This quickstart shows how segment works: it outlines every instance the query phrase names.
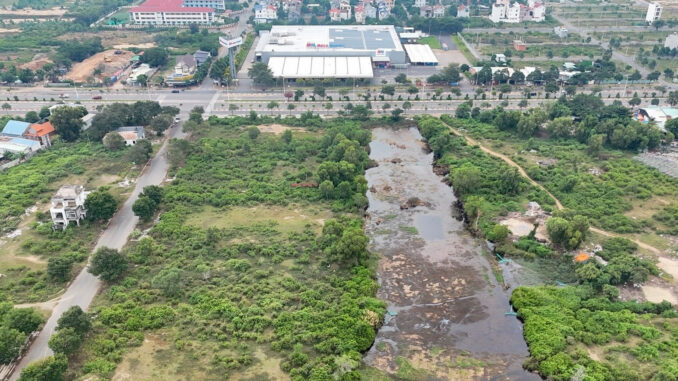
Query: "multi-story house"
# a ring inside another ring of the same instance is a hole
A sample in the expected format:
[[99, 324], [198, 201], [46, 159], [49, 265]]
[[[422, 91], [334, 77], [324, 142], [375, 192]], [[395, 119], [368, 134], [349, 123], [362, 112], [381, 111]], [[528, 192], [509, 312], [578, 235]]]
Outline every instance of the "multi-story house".
[[79, 226], [79, 221], [85, 218], [87, 211], [85, 207], [85, 202], [88, 192], [85, 191], [83, 185], [63, 185], [51, 199], [51, 203], [50, 212], [54, 229], [60, 228], [64, 230], [67, 228], [70, 222], [74, 222]]

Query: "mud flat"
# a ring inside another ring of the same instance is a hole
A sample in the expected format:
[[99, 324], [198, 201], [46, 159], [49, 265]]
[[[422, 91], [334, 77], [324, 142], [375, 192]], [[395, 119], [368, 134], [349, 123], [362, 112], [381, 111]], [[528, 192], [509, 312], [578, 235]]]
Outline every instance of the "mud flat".
[[[371, 239], [371, 249], [381, 255], [378, 272], [380, 284], [379, 297], [387, 301], [389, 306], [384, 325], [378, 333], [374, 345], [363, 358], [366, 364], [402, 379], [423, 380], [539, 380], [539, 376], [522, 370], [522, 364], [528, 354], [520, 322], [513, 316], [504, 316], [510, 310], [509, 295], [496, 280], [480, 243], [466, 231], [453, 206], [456, 200], [451, 189], [432, 171], [433, 156], [426, 149], [416, 128], [398, 130], [379, 128], [373, 130], [370, 158], [379, 164], [367, 171], [369, 207], [366, 229]], [[418, 206], [407, 208], [401, 207], [414, 197], [419, 199]]]

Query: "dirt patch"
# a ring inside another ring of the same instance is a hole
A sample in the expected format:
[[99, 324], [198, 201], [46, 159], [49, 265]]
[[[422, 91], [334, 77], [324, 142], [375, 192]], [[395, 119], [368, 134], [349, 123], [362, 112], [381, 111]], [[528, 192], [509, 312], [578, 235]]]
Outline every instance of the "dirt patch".
[[135, 54], [129, 51], [121, 51], [121, 54], [115, 54], [115, 50], [108, 50], [96, 54], [79, 63], [75, 64], [65, 77], [66, 78], [78, 82], [86, 82], [90, 77], [94, 77], [94, 72], [97, 68], [101, 69], [101, 74], [95, 77], [101, 81], [104, 77], [113, 75], [116, 72], [124, 68], [128, 65], [130, 60]]
[[658, 261], [657, 265], [660, 269], [669, 274], [673, 277], [673, 282], [678, 282], [678, 259], [662, 257], [658, 257]]
[[299, 130], [296, 128], [292, 128], [288, 126], [284, 126], [279, 124], [271, 124], [269, 125], [264, 125], [258, 126], [258, 129], [263, 133], [272, 133], [276, 135], [281, 135], [284, 131], [289, 130]]
[[45, 302], [31, 303], [20, 304], [14, 305], [14, 308], [37, 308], [49, 312], [53, 310], [57, 304], [60, 298], [58, 297], [51, 300]]
[[35, 71], [39, 69], [42, 69], [45, 65], [49, 63], [53, 63], [53, 61], [49, 59], [46, 55], [42, 54], [37, 54], [30, 62], [20, 65], [19, 68], [24, 69], [29, 69], [33, 71]]
[[146, 49], [151, 48], [156, 46], [156, 44], [154, 43], [142, 43], [140, 44], [121, 44], [113, 45], [114, 50], [115, 49], [126, 49], [133, 48]]
[[5, 15], [26, 16], [41, 17], [60, 16], [64, 15], [67, 11], [66, 9], [62, 9], [58, 7], [48, 9], [43, 9], [39, 10], [27, 8], [14, 10], [9, 10], [3, 9], [1, 14]]
[[0, 28], [0, 34], [21, 33], [21, 29], [15, 28], [12, 29]]
[[470, 64], [462, 52], [458, 50], [450, 50], [446, 51], [439, 49], [432, 49], [435, 55], [439, 62], [439, 67], [442, 68], [447, 66], [451, 64]]
[[643, 285], [642, 290], [646, 300], [655, 303], [659, 303], [665, 300], [673, 304], [678, 304], [678, 299], [675, 295], [671, 288], [667, 287], [647, 285]]

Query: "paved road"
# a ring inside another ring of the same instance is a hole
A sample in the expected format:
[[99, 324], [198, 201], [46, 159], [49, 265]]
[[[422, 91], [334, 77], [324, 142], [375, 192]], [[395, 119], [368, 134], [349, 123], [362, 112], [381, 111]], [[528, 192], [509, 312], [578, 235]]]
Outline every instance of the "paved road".
[[[83, 310], [87, 310], [90, 304], [98, 292], [101, 285], [100, 280], [88, 272], [85, 267], [77, 276], [58, 302], [46, 324], [19, 365], [10, 380], [17, 380], [22, 369], [31, 362], [50, 356], [52, 352], [48, 346], [48, 340], [55, 330], [58, 320], [64, 312], [73, 306], [80, 306]], [[161, 184], [169, 167], [166, 157], [166, 153], [169, 139], [166, 139], [159, 151], [147, 166], [142, 174], [138, 179], [134, 191], [108, 225], [96, 244], [95, 250], [102, 247], [108, 247], [120, 250], [124, 246], [138, 221], [132, 210], [132, 206], [145, 186]], [[181, 130], [181, 125], [176, 125], [168, 131], [169, 137], [183, 138], [184, 134]], [[183, 116], [188, 114], [184, 111]]]

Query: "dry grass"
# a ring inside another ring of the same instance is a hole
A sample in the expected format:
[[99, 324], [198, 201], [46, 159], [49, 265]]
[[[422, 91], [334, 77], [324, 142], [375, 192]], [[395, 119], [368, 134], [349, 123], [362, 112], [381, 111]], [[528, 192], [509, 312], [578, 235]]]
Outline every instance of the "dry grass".
[[286, 207], [276, 206], [236, 207], [229, 209], [223, 210], [211, 207], [206, 207], [200, 212], [192, 214], [188, 217], [187, 224], [197, 226], [204, 229], [211, 227], [224, 228], [231, 228], [263, 223], [271, 223], [280, 233], [300, 232], [304, 230], [306, 226], [310, 224], [318, 232], [321, 230], [325, 220], [332, 217], [331, 213], [325, 210], [320, 210], [313, 208], [309, 208], [297, 205], [291, 205]]

